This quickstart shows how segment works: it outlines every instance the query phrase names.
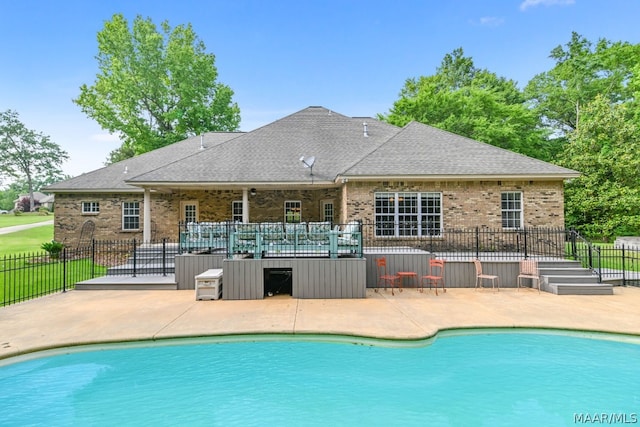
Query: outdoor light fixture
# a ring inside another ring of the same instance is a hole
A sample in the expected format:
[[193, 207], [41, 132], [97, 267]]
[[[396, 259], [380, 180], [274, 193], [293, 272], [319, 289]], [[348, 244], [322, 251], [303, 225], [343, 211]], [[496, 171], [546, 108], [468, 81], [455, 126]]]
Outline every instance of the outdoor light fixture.
[[251, 196], [255, 196], [256, 194], [257, 193], [255, 188], [251, 188], [250, 191]]

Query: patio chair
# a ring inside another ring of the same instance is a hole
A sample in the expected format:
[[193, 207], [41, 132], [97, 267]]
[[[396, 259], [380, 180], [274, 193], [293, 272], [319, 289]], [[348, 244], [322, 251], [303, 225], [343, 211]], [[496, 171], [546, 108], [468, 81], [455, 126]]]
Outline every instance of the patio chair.
[[260, 224], [260, 229], [262, 233], [264, 239], [266, 243], [275, 243], [273, 242], [281, 243], [285, 240], [285, 232], [284, 227], [282, 222], [264, 222]]
[[[495, 275], [484, 274], [482, 270], [482, 266], [481, 262], [477, 259], [473, 260], [476, 272], [476, 281], [475, 288], [483, 287], [483, 280], [491, 280], [492, 284], [492, 288], [497, 288], [499, 292], [499, 276]], [[496, 284], [497, 281], [497, 286]]]
[[535, 280], [537, 283], [538, 292], [540, 292], [540, 280], [538, 266], [538, 261], [534, 260], [520, 260], [520, 271], [517, 277], [517, 281], [518, 291], [521, 286], [521, 281], [523, 278], [532, 279], [532, 288]]
[[304, 244], [307, 240], [307, 222], [302, 222], [300, 223], [285, 223], [285, 239], [288, 243], [296, 246], [299, 244]]
[[360, 225], [358, 221], [351, 221], [344, 226], [344, 229], [340, 233], [338, 237], [338, 245], [345, 246], [353, 246], [358, 245], [358, 240], [357, 235], [360, 231]]
[[378, 292], [381, 282], [383, 285], [386, 292], [387, 285], [391, 286], [392, 295], [394, 295], [394, 287], [398, 287], [401, 293], [402, 289], [400, 286], [400, 276], [396, 275], [388, 274], [387, 269], [386, 257], [376, 258], [377, 274], [377, 282], [375, 292]]
[[444, 281], [444, 269], [445, 261], [443, 260], [433, 258], [429, 260], [429, 274], [421, 277], [421, 287], [420, 292], [423, 292], [424, 288], [424, 281], [428, 281], [431, 290], [432, 284], [435, 288], [435, 292], [438, 296], [438, 283], [440, 283], [444, 292], [446, 292]]
[[331, 222], [308, 222], [308, 240], [313, 243], [318, 245], [325, 244], [329, 244], [329, 234], [331, 231]]

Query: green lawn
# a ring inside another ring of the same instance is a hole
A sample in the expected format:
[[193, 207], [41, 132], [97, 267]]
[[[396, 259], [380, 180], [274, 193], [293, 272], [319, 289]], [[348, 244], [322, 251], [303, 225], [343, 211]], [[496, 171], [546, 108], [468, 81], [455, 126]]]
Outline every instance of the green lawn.
[[[635, 271], [640, 271], [640, 252], [634, 251], [626, 250], [624, 254], [624, 263], [623, 265], [622, 251], [613, 247], [613, 243], [596, 243], [593, 246], [600, 248], [600, 267], [618, 270]], [[577, 247], [581, 257], [588, 257], [588, 252], [584, 244], [578, 244]], [[597, 267], [598, 260], [596, 251], [592, 251], [593, 265]]]
[[41, 215], [38, 213], [29, 213], [16, 216], [17, 215], [12, 214], [0, 214], [0, 228], [18, 225], [30, 224], [40, 222], [51, 220], [54, 218], [53, 214], [45, 215]]
[[0, 258], [0, 306], [7, 305], [64, 290], [62, 284], [66, 282], [66, 290], [72, 289], [77, 282], [105, 275], [107, 267], [92, 265], [91, 258], [68, 261], [65, 265], [58, 260], [50, 260], [44, 257], [30, 257], [26, 259], [12, 259]]
[[53, 225], [42, 226], [7, 234], [0, 234], [0, 257], [27, 253], [42, 252], [41, 245], [53, 239]]

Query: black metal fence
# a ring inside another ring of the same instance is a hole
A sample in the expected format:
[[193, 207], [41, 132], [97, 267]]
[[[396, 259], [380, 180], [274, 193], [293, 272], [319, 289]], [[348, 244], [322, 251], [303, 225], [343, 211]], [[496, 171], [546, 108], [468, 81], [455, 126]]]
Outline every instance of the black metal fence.
[[63, 292], [74, 288], [76, 283], [105, 275], [125, 275], [130, 276], [145, 275], [165, 275], [174, 273], [174, 258], [177, 253], [178, 243], [165, 238], [160, 242], [146, 243], [134, 239], [125, 241], [101, 241], [93, 240], [89, 246], [72, 248], [66, 246], [58, 253], [39, 252], [0, 257], [0, 307], [58, 292]]
[[[375, 224], [361, 224], [361, 233], [356, 234], [365, 253], [372, 248], [387, 248], [396, 252], [424, 250], [446, 258], [521, 259], [532, 257], [540, 259], [577, 259], [584, 267], [592, 269], [599, 276], [601, 281], [614, 280], [622, 285], [640, 286], [640, 251], [627, 248], [602, 247], [588, 242], [573, 230], [550, 229], [495, 230], [484, 228], [465, 230], [433, 230], [425, 236], [377, 236]], [[0, 257], [0, 305], [4, 306], [53, 293], [73, 289], [78, 282], [107, 275], [125, 275], [129, 276], [150, 275], [167, 275], [175, 272], [174, 258], [180, 249], [180, 242], [167, 239], [149, 243], [133, 239], [124, 241], [101, 241], [93, 240], [89, 246], [73, 248], [65, 247], [58, 255], [45, 252]]]
[[4, 306], [57, 292], [63, 292], [74, 287], [75, 283], [94, 277], [95, 267], [91, 260], [91, 247], [73, 249], [63, 248], [61, 252], [52, 254], [45, 252], [6, 256], [0, 258], [0, 282], [2, 286], [2, 292], [0, 296], [0, 305]]
[[384, 230], [378, 229], [374, 223], [364, 223], [363, 228], [363, 244], [364, 248], [381, 247], [393, 248], [397, 251], [421, 249], [436, 254], [445, 254], [449, 257], [461, 256], [466, 257], [490, 259], [525, 259], [533, 256], [555, 258], [565, 258], [569, 256], [567, 243], [572, 237], [573, 231], [563, 229], [545, 228], [537, 228], [509, 230], [478, 227], [471, 229], [448, 229], [426, 230], [420, 236], [417, 229], [404, 228], [405, 235], [396, 236], [382, 235]]

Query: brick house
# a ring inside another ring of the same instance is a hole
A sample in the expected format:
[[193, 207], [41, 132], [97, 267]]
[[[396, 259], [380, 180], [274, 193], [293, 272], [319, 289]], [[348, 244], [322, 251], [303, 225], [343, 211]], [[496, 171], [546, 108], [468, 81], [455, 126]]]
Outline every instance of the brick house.
[[309, 107], [250, 132], [206, 133], [50, 186], [46, 190], [56, 194], [55, 240], [71, 242], [78, 238], [82, 225], [89, 219], [95, 223], [95, 239], [150, 239], [164, 237], [178, 239], [179, 221], [327, 221], [345, 223], [355, 219], [374, 224], [376, 237], [386, 238], [421, 235], [438, 235], [443, 229], [547, 227], [564, 227], [563, 198], [564, 180], [579, 176], [577, 172], [415, 122], [400, 128], [372, 118], [351, 118], [321, 107]]

